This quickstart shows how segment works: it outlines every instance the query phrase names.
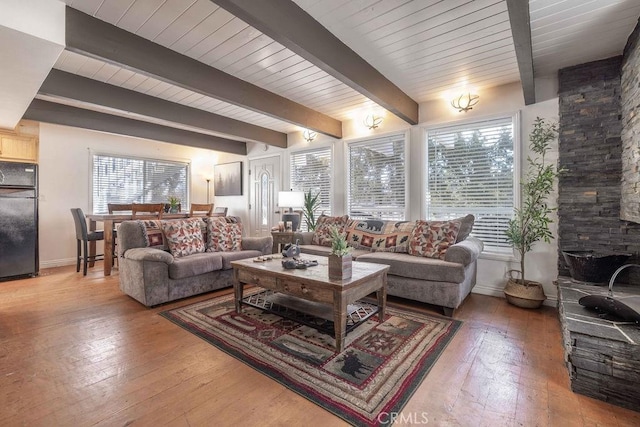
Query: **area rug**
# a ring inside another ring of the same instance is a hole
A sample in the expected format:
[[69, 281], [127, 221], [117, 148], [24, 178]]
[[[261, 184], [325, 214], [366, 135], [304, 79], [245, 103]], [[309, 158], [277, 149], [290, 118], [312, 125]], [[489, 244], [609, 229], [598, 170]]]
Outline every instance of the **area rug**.
[[345, 350], [336, 355], [333, 338], [312, 328], [253, 307], [243, 306], [242, 314], [235, 313], [233, 295], [227, 295], [160, 313], [164, 317], [205, 340], [225, 352], [354, 425], [369, 426], [386, 425], [393, 418], [388, 414], [398, 414], [425, 377], [462, 323], [456, 320], [423, 314], [387, 306], [384, 323], [379, 323], [376, 315], [348, 333]]

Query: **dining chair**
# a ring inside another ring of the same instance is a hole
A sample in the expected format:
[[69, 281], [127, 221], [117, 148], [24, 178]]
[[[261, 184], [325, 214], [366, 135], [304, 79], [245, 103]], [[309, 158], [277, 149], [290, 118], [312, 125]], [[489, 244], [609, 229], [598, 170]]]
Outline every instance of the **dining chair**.
[[196, 216], [211, 216], [214, 206], [214, 204], [202, 204], [192, 203], [190, 208], [190, 212], [189, 216], [191, 217]]
[[86, 276], [87, 272], [88, 262], [105, 259], [102, 253], [92, 256], [88, 254], [88, 242], [104, 240], [104, 231], [88, 231], [85, 216], [81, 208], [72, 208], [71, 211], [74, 221], [76, 233], [77, 247], [77, 255], [76, 259], [77, 263], [77, 272], [80, 272], [80, 265], [81, 261], [84, 263], [83, 268], [83, 275]]
[[162, 219], [162, 215], [164, 210], [164, 203], [139, 203], [132, 203], [132, 219]]
[[[128, 213], [132, 212], [132, 203], [108, 203], [107, 205], [109, 214]], [[120, 223], [115, 223], [113, 229], [113, 256], [114, 264], [118, 260], [117, 237], [117, 233]]]
[[108, 208], [108, 212], [109, 214], [113, 214], [123, 212], [127, 212], [127, 213], [132, 211], [132, 205], [131, 203], [127, 204], [113, 203], [109, 203], [107, 204]]

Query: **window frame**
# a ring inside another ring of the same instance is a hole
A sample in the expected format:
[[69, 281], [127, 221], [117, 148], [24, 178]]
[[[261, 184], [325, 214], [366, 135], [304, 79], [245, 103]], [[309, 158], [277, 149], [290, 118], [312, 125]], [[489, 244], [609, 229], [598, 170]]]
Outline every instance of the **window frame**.
[[350, 180], [351, 176], [350, 163], [350, 147], [353, 145], [363, 144], [368, 141], [372, 141], [380, 139], [399, 137], [403, 138], [404, 160], [404, 207], [402, 220], [405, 221], [409, 218], [410, 207], [409, 200], [410, 185], [409, 181], [410, 177], [410, 152], [410, 128], [405, 131], [397, 131], [379, 134], [369, 135], [364, 137], [352, 139], [346, 142], [344, 149], [344, 165], [343, 163], [345, 192], [344, 199], [344, 213], [350, 215], [349, 209], [350, 191]]
[[[110, 157], [142, 161], [161, 162], [171, 163], [183, 165], [186, 167], [186, 186], [187, 200], [181, 200], [181, 204], [183, 208], [190, 206], [192, 176], [191, 178], [192, 168], [191, 159], [181, 159], [161, 157], [154, 158], [148, 157], [131, 155], [127, 154], [110, 152], [96, 151], [89, 150], [89, 186], [88, 190], [89, 194], [89, 208], [92, 213], [97, 214], [104, 214], [108, 213], [107, 211], [103, 212], [95, 212], [95, 201], [93, 196], [94, 192], [94, 160], [95, 156], [99, 156]], [[163, 202], [168, 204], [168, 201]]]
[[[335, 156], [335, 149], [334, 144], [313, 144], [313, 146], [301, 147], [301, 148], [289, 151], [286, 161], [287, 161], [287, 171], [289, 187], [287, 188], [293, 188], [293, 185], [291, 172], [292, 160], [294, 156], [301, 154], [308, 153], [320, 150], [329, 150], [331, 162], [330, 166], [329, 189], [329, 214], [332, 215], [335, 210], [335, 195], [334, 197], [336, 167]], [[302, 218], [301, 227], [306, 226], [304, 222], [304, 218]]]
[[[520, 207], [521, 203], [521, 167], [522, 161], [521, 156], [523, 151], [521, 133], [521, 112], [519, 111], [488, 115], [423, 126], [422, 129], [422, 161], [424, 165], [421, 172], [421, 217], [427, 219], [428, 208], [426, 198], [427, 192], [428, 166], [428, 136], [430, 132], [445, 130], [466, 129], [477, 123], [481, 123], [496, 120], [511, 119], [513, 138], [513, 208]], [[501, 250], [497, 248], [491, 247], [487, 248], [486, 246], [480, 258], [509, 261], [514, 260], [514, 254], [512, 249], [505, 248]]]

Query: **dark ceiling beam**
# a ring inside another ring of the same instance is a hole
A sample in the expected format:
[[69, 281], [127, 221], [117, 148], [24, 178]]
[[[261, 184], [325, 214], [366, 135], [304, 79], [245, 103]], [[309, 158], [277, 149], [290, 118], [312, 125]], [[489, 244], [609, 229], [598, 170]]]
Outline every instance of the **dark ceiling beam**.
[[532, 47], [529, 6], [529, 0], [507, 0], [507, 5], [514, 44], [520, 75], [524, 95], [525, 105], [535, 104], [535, 89]]
[[69, 126], [166, 142], [182, 145], [242, 155], [247, 155], [246, 143], [165, 126], [74, 107], [36, 99], [30, 105], [24, 115], [24, 119]]
[[352, 88], [412, 125], [418, 124], [418, 104], [350, 48], [291, 0], [210, 0], [249, 24]]
[[340, 121], [214, 68], [112, 25], [71, 8], [66, 7], [66, 46], [67, 50], [99, 59], [195, 92], [211, 97], [337, 138], [342, 138], [342, 125]]
[[53, 68], [39, 89], [39, 94], [79, 101], [85, 103], [172, 122], [251, 140], [283, 148], [287, 148], [287, 134], [251, 124], [168, 101], [155, 97], [62, 71]]

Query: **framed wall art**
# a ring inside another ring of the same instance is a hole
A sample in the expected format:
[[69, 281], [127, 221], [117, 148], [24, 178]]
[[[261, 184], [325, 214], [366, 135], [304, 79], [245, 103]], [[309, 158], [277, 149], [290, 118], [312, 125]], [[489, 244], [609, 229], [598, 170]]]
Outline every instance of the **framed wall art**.
[[242, 195], [242, 162], [231, 162], [233, 163], [220, 164], [214, 165], [214, 196], [235, 196]]

